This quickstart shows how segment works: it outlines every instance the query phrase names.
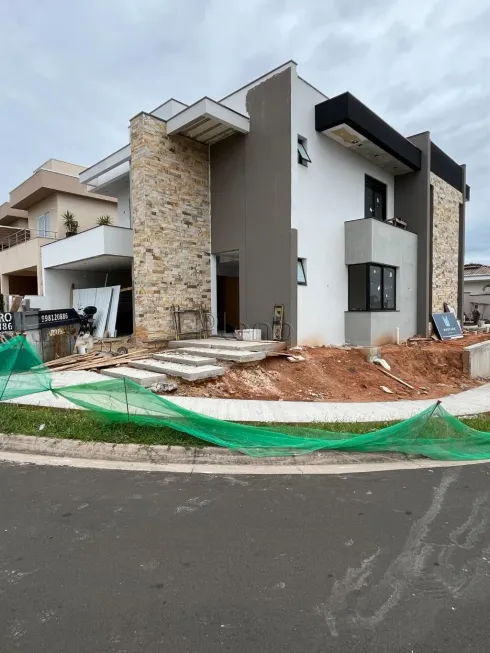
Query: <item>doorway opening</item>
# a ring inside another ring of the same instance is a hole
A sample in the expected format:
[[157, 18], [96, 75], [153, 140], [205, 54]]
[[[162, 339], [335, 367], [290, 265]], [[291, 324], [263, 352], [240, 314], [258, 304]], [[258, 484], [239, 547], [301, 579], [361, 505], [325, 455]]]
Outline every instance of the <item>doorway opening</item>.
[[365, 218], [373, 218], [384, 221], [387, 219], [386, 209], [387, 185], [373, 178], [368, 175], [365, 175]]
[[239, 279], [239, 251], [233, 251], [220, 254], [216, 256], [217, 296], [217, 306], [218, 328], [218, 333], [231, 333], [240, 327]]

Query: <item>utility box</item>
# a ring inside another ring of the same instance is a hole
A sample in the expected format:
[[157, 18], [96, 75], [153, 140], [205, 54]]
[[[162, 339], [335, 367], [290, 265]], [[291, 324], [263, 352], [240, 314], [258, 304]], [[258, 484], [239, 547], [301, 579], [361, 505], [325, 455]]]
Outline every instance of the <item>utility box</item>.
[[15, 332], [26, 334], [26, 338], [35, 349], [44, 363], [72, 354], [74, 349], [80, 328], [80, 317], [74, 308], [44, 311], [36, 310], [12, 313]]

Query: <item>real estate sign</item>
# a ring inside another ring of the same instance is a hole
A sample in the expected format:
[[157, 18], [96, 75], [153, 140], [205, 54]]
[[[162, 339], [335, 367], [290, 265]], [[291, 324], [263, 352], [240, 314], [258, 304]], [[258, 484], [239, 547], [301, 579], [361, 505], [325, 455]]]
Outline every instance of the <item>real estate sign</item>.
[[0, 313], [0, 332], [13, 332], [14, 330], [13, 318], [13, 314], [9, 312], [4, 313]]
[[436, 313], [432, 314], [432, 318], [437, 331], [442, 340], [448, 340], [463, 337], [461, 327], [456, 318], [455, 314], [451, 312], [446, 312], [442, 313]]

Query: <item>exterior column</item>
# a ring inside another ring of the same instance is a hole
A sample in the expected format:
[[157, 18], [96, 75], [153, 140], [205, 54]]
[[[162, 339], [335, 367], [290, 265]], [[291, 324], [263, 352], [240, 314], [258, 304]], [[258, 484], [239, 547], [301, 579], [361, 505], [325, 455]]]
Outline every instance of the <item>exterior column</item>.
[[433, 173], [430, 173], [430, 182], [433, 188], [433, 217], [432, 250], [432, 303], [431, 312], [442, 312], [444, 302], [449, 303], [459, 315], [460, 310], [459, 303], [460, 237], [460, 208], [463, 203], [463, 197], [462, 193]]
[[[209, 174], [209, 147], [181, 136], [167, 136], [167, 122], [142, 112], [131, 120], [131, 202], [134, 239], [134, 258], [133, 263], [135, 318], [135, 334], [138, 339], [174, 339], [171, 305], [178, 305], [182, 308], [201, 307], [211, 312], [211, 267], [210, 262], [211, 230]], [[186, 328], [193, 328], [188, 322]]]

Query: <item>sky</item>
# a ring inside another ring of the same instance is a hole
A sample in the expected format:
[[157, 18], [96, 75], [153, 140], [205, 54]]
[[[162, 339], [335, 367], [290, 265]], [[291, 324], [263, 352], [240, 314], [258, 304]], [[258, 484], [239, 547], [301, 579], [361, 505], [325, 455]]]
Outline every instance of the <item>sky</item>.
[[8, 199], [8, 193], [47, 159], [55, 158], [89, 166], [127, 143], [129, 119], [141, 110], [151, 111], [171, 96], [188, 104], [205, 95], [218, 99], [291, 58], [298, 63], [298, 74], [331, 97], [348, 90], [405, 136], [428, 130], [436, 143], [459, 163], [467, 163], [467, 180], [471, 188], [471, 202], [467, 205], [466, 262], [490, 263], [490, 230], [487, 226], [490, 199], [490, 5], [480, 0], [208, 0], [0, 0], [0, 204]]

